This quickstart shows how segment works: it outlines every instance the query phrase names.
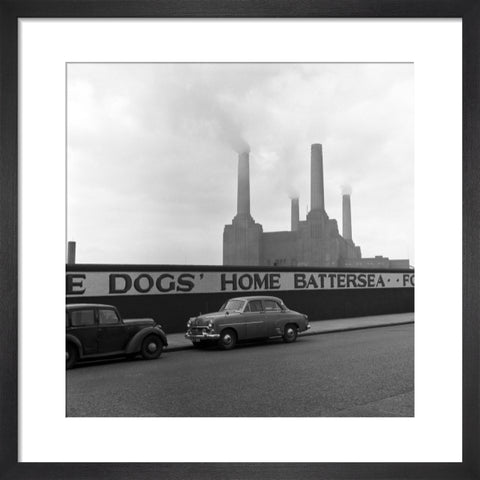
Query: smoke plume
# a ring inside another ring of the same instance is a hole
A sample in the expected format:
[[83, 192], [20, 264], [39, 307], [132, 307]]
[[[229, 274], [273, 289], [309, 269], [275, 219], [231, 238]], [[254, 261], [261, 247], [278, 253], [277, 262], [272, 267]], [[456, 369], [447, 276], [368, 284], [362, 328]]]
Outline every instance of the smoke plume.
[[[177, 127], [182, 130], [184, 134], [197, 135], [204, 137], [213, 137], [213, 141], [223, 143], [238, 153], [250, 152], [250, 147], [245, 137], [246, 123], [245, 119], [246, 115], [244, 111], [242, 102], [225, 92], [225, 85], [220, 84], [217, 78], [217, 85], [209, 82], [195, 71], [195, 84], [178, 85], [173, 87], [175, 94], [170, 97], [170, 105], [171, 115]], [[188, 68], [184, 75], [189, 76]]]

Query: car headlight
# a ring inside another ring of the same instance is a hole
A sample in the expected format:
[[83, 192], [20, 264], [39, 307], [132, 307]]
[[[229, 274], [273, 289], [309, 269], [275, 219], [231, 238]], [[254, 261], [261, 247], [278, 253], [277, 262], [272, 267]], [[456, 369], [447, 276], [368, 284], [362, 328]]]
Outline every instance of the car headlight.
[[189, 319], [187, 323], [187, 328], [190, 328], [192, 323], [191, 319], [190, 321]]
[[208, 326], [209, 329], [213, 329], [213, 322], [210, 321], [207, 326]]

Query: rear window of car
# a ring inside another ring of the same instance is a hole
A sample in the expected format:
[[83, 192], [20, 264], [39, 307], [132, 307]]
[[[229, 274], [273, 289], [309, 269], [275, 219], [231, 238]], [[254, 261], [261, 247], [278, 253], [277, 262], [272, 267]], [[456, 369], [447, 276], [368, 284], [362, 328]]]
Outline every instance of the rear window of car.
[[84, 309], [86, 310], [75, 310], [70, 312], [71, 326], [74, 327], [83, 326], [94, 325], [95, 322], [94, 317], [94, 310]]
[[264, 302], [265, 311], [281, 311], [282, 309], [279, 304], [275, 301], [271, 300], [266, 300], [262, 301]]

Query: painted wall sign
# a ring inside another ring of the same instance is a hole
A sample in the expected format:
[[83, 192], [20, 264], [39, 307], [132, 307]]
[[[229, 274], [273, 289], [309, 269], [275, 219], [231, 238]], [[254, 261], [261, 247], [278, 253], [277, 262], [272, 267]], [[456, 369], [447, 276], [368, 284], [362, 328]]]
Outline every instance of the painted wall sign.
[[87, 297], [104, 296], [182, 294], [230, 292], [238, 294], [247, 294], [251, 292], [298, 290], [368, 289], [391, 288], [414, 288], [414, 273], [381, 273], [369, 271], [361, 272], [213, 272], [170, 272], [166, 271], [150, 272], [70, 272], [66, 273], [66, 293], [68, 297]]

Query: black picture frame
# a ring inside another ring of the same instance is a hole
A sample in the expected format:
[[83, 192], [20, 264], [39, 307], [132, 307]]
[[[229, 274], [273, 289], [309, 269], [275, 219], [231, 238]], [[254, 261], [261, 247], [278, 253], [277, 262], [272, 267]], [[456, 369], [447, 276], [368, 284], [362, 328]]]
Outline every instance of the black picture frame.
[[[133, 478], [154, 479], [356, 479], [480, 479], [480, 447], [479, 443], [480, 421], [479, 349], [480, 337], [478, 314], [480, 310], [480, 246], [480, 161], [480, 0], [309, 0], [211, 0], [207, 1], [187, 0], [0, 0], [0, 299], [0, 479], [129, 479]], [[166, 17], [222, 17], [379, 18], [461, 18], [463, 22], [463, 463], [162, 463], [21, 463], [17, 462], [18, 440], [17, 389], [18, 243], [18, 170], [17, 155], [18, 57], [17, 18]]]

